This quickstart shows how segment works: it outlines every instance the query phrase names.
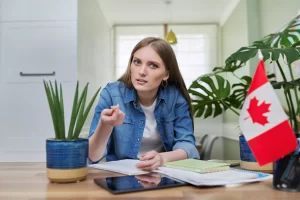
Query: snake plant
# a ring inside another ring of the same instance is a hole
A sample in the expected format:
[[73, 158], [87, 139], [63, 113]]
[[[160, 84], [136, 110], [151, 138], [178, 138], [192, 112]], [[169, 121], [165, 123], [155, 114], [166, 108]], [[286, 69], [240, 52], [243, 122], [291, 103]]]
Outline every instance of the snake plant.
[[60, 84], [59, 88], [56, 80], [53, 86], [50, 80], [49, 82], [44, 80], [44, 86], [49, 106], [52, 118], [55, 135], [55, 139], [60, 140], [74, 140], [78, 139], [80, 133], [85, 122], [89, 112], [101, 88], [98, 89], [88, 104], [85, 109], [87, 95], [88, 91], [88, 82], [79, 96], [79, 90], [78, 92], [79, 83], [77, 82], [72, 108], [71, 118], [68, 130], [68, 134], [66, 136], [65, 127], [65, 122], [64, 107], [63, 94], [62, 85]]
[[[217, 116], [229, 109], [238, 115], [243, 104], [252, 78], [248, 76], [238, 77], [235, 71], [245, 66], [248, 61], [256, 56], [260, 52], [262, 53], [264, 61], [269, 61], [277, 67], [284, 81], [278, 82], [271, 79], [275, 76], [271, 73], [268, 77], [275, 90], [282, 88], [284, 93], [288, 108], [287, 112], [290, 117], [290, 121], [296, 131], [298, 128], [298, 124], [300, 117], [300, 99], [299, 95], [300, 85], [300, 78], [295, 79], [294, 74], [291, 66], [293, 62], [300, 60], [300, 14], [288, 23], [279, 31], [266, 36], [262, 39], [254, 42], [249, 47], [242, 47], [227, 58], [225, 62], [225, 66], [214, 68], [212, 73], [206, 74], [199, 77], [192, 83], [188, 90], [191, 95], [194, 112], [195, 117], [199, 117], [204, 116], [204, 118]], [[230, 81], [221, 76], [223, 73], [231, 73], [239, 82], [234, 84], [230, 84]], [[286, 68], [292, 80], [287, 79], [284, 70]], [[292, 96], [293, 92], [294, 99]]]

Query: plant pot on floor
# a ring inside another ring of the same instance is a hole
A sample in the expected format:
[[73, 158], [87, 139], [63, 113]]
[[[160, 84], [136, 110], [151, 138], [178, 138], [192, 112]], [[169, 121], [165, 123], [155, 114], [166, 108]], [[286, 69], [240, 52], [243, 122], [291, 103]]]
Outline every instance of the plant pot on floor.
[[300, 192], [300, 147], [299, 138], [298, 141], [298, 146], [297, 150], [290, 154], [282, 158], [275, 162], [274, 162], [273, 183], [273, 188], [280, 190], [282, 190], [292, 192]]
[[48, 179], [52, 182], [64, 183], [80, 181], [85, 179], [88, 173], [87, 165], [88, 149], [88, 139], [80, 138], [76, 140], [64, 140], [48, 139], [46, 140], [47, 170], [47, 175]]
[[245, 137], [242, 135], [239, 136], [240, 155], [241, 162], [240, 163], [242, 169], [251, 170], [260, 171], [268, 173], [272, 173], [273, 171], [273, 165], [272, 163], [264, 165], [265, 166], [259, 166], [259, 164], [257, 163], [255, 158], [247, 142]]

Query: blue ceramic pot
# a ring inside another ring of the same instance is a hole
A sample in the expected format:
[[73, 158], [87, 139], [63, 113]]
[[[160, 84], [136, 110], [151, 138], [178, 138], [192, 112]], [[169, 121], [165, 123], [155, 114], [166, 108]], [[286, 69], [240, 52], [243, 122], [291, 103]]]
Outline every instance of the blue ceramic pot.
[[66, 140], [46, 139], [46, 145], [47, 175], [50, 181], [55, 182], [73, 182], [83, 180], [87, 177], [87, 169], [88, 147], [88, 139], [80, 138], [76, 140]]
[[252, 162], [256, 162], [256, 160], [246, 140], [244, 136], [242, 135], [240, 135], [239, 138], [240, 154], [241, 161]]

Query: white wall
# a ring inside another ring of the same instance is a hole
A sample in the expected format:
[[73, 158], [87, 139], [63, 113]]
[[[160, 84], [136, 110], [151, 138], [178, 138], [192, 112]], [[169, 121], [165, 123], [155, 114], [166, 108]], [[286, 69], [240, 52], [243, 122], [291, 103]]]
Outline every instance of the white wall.
[[[240, 47], [249, 45], [248, 36], [248, 30], [247, 7], [247, 0], [241, 0], [234, 10], [230, 16], [221, 28], [221, 32], [222, 54], [222, 65], [224, 65], [225, 61], [233, 52], [237, 51]], [[238, 124], [238, 116], [234, 113], [228, 110], [228, 111], [224, 113], [224, 119], [223, 117], [224, 126], [223, 135], [226, 137], [237, 138], [239, 133]], [[249, 67], [244, 67], [238, 71], [238, 75], [244, 74], [249, 75]], [[226, 76], [231, 82], [235, 82], [238, 80], [230, 74], [227, 74]]]
[[259, 10], [261, 18], [260, 17], [261, 22], [260, 27], [262, 36], [264, 36], [277, 31], [284, 25], [297, 15], [300, 9], [300, 1], [298, 0], [284, 0], [286, 1], [278, 0], [261, 0], [259, 1], [260, 5], [260, 10]]
[[[112, 66], [112, 62], [111, 50], [112, 46], [111, 41], [111, 29], [108, 25], [96, 0], [78, 0], [78, 79], [81, 85], [81, 89], [89, 81], [89, 85], [88, 98], [93, 96], [96, 91], [101, 85], [102, 89], [108, 82], [113, 80], [114, 74], [114, 70]], [[95, 104], [92, 108], [82, 131], [82, 136], [86, 136], [94, 113], [94, 109], [98, 101], [99, 97], [96, 98]]]

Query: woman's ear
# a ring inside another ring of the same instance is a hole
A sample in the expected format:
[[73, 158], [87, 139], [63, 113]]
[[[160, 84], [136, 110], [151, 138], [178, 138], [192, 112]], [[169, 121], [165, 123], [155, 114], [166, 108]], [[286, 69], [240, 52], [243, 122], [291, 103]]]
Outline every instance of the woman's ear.
[[169, 71], [166, 71], [166, 74], [164, 78], [162, 79], [165, 81], [167, 81], [169, 77]]

